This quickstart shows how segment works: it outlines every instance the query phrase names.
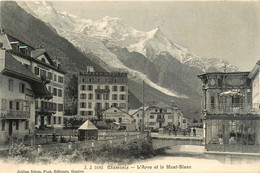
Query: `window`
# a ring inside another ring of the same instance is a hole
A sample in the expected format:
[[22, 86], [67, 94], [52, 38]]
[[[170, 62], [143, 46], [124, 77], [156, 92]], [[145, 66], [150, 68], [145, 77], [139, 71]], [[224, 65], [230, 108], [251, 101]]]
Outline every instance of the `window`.
[[119, 118], [119, 123], [123, 122], [122, 121], [122, 118]]
[[85, 79], [83, 77], [81, 81], [84, 82], [85, 82]]
[[13, 91], [13, 80], [11, 79], [9, 79], [9, 86], [8, 84], [9, 88], [9, 91]]
[[80, 104], [80, 108], [86, 108], [86, 103], [85, 102], [81, 102]]
[[38, 109], [38, 100], [35, 100], [35, 109]]
[[29, 129], [29, 122], [27, 121], [25, 121], [25, 130]]
[[41, 61], [45, 63], [46, 62], [45, 58], [41, 58]]
[[92, 108], [92, 103], [90, 101], [88, 104], [88, 108], [92, 109], [90, 108]]
[[35, 75], [39, 75], [39, 68], [38, 67], [34, 67], [34, 73]]
[[48, 125], [51, 125], [51, 116], [49, 116], [47, 117]]
[[215, 107], [215, 100], [214, 96], [212, 96], [210, 97], [211, 103], [211, 109], [214, 109]]
[[109, 94], [103, 94], [103, 99], [105, 100], [109, 100]]
[[117, 86], [113, 86], [113, 91], [117, 91], [118, 89], [118, 87]]
[[109, 90], [109, 86], [105, 86], [105, 89], [108, 90]]
[[16, 130], [19, 130], [19, 120], [16, 120], [15, 124], [16, 122], [15, 126], [16, 124]]
[[154, 115], [150, 115], [150, 119], [154, 119]]
[[63, 83], [63, 77], [59, 76], [58, 76], [58, 81], [59, 83]]
[[80, 111], [80, 115], [83, 116], [85, 115], [85, 111]]
[[57, 76], [58, 75], [54, 74], [54, 81], [57, 81]]
[[16, 102], [16, 110], [20, 110], [20, 102]]
[[99, 84], [101, 80], [98, 78], [97, 81]]
[[61, 117], [58, 117], [58, 124], [61, 124]]
[[23, 83], [19, 83], [19, 91], [20, 93], [24, 93], [25, 91], [25, 84]]
[[82, 91], [86, 90], [86, 85], [81, 85], [81, 89]]
[[114, 83], [118, 82], [117, 81], [117, 79], [114, 79]]
[[48, 86], [48, 90], [50, 94], [52, 91], [51, 86]]
[[89, 100], [92, 100], [93, 98], [93, 94], [89, 94], [88, 96]]
[[53, 120], [53, 124], [56, 124], [56, 117], [54, 115]]
[[57, 96], [57, 88], [53, 88], [53, 95], [56, 96]]
[[5, 131], [5, 120], [0, 121], [2, 122], [2, 131]]
[[58, 96], [61, 97], [62, 97], [62, 90], [60, 89], [58, 89]]
[[53, 111], [56, 111], [57, 109], [57, 103], [53, 103]]
[[89, 82], [92, 82], [92, 78], [89, 78]]
[[42, 69], [40, 71], [40, 76], [44, 78], [46, 78], [46, 71]]
[[112, 97], [113, 100], [117, 100], [118, 98], [117, 94], [113, 94]]
[[48, 79], [52, 80], [52, 73], [50, 72], [48, 72]]
[[63, 111], [63, 104], [58, 104], [58, 111], [61, 112]]
[[105, 109], [108, 109], [109, 107], [109, 103], [105, 103]]
[[125, 86], [120, 86], [120, 91], [123, 92], [125, 91]]
[[12, 110], [13, 108], [13, 101], [9, 101], [9, 109]]
[[118, 107], [118, 104], [116, 103], [112, 103], [112, 107]]
[[86, 99], [86, 94], [80, 94], [80, 99]]
[[35, 125], [38, 125], [38, 117], [39, 116], [35, 115]]
[[88, 85], [88, 91], [92, 91], [93, 90], [93, 86], [92, 85]]
[[120, 95], [120, 100], [125, 100], [125, 98], [126, 100], [125, 95]]
[[88, 111], [88, 116], [92, 116], [93, 114], [93, 112], [92, 111]]
[[96, 94], [96, 100], [101, 100], [101, 94]]
[[120, 108], [125, 109], [126, 108], [126, 104], [124, 103], [120, 103], [119, 106]]
[[6, 109], [7, 105], [7, 100], [6, 99], [2, 99], [1, 102], [1, 109], [4, 110]]
[[100, 103], [96, 103], [96, 108], [97, 110], [102, 109], [102, 104]]
[[29, 102], [25, 100], [23, 103], [23, 111], [25, 111], [29, 112]]

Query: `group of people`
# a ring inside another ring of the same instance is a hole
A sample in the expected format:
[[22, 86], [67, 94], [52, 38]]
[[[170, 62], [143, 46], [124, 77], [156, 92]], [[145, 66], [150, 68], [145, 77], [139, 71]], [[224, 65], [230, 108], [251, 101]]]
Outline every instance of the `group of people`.
[[[169, 137], [171, 135], [171, 131], [173, 131], [173, 133], [176, 137], [177, 136], [177, 132], [181, 131], [180, 130], [180, 127], [178, 126], [172, 125], [172, 127], [170, 126], [168, 127], [169, 133]], [[191, 133], [192, 132], [193, 132], [193, 136], [196, 136], [196, 127], [193, 127], [185, 129], [184, 134], [185, 136], [187, 132], [190, 137]]]

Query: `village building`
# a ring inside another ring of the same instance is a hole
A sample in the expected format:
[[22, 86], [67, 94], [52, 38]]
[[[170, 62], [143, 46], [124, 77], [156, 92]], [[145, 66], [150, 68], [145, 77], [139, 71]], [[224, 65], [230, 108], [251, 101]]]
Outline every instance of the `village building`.
[[128, 110], [128, 84], [127, 73], [107, 72], [95, 72], [93, 67], [87, 67], [87, 72], [81, 72], [78, 77], [78, 115], [84, 116], [88, 116], [90, 118], [97, 118], [103, 111], [113, 107], [119, 108], [121, 110], [127, 112]]
[[132, 131], [136, 130], [136, 128], [133, 116], [132, 116], [126, 112], [116, 107], [112, 107], [102, 112], [103, 120], [108, 121], [106, 120], [110, 120], [109, 122], [113, 122], [113, 121], [117, 123], [121, 128], [122, 129], [124, 129], [128, 131]]
[[259, 136], [260, 132], [260, 118], [258, 110], [258, 106], [254, 107], [251, 103], [259, 104], [258, 99], [259, 84], [258, 67], [258, 63], [251, 72], [215, 72], [198, 75], [198, 77], [203, 83], [202, 89], [204, 94], [203, 99], [204, 130], [204, 134], [205, 146], [208, 151], [237, 152], [252, 153], [259, 152], [259, 146], [260, 140]]
[[[173, 125], [177, 128], [182, 129], [186, 129], [187, 127], [187, 121], [186, 117], [185, 119], [181, 110], [174, 106], [170, 106], [165, 103], [161, 102], [158, 103], [144, 108], [144, 125], [145, 129], [157, 130], [160, 128], [164, 128], [166, 129], [170, 127], [171, 127], [172, 129]], [[141, 107], [138, 109], [130, 110], [129, 113], [133, 116], [135, 120], [136, 128], [140, 130], [141, 129], [143, 113], [143, 108]]]
[[2, 43], [1, 45], [0, 54], [0, 119], [0, 130], [1, 128], [0, 137], [0, 142], [5, 142], [12, 139], [17, 138], [22, 138], [31, 134], [34, 133], [35, 125], [35, 98], [48, 98], [51, 96], [46, 87], [44, 82], [38, 78], [20, 62], [16, 60], [16, 56], [12, 54], [4, 48]]
[[44, 128], [48, 127], [61, 128], [63, 127], [64, 103], [64, 79], [65, 71], [61, 70], [60, 63], [56, 60], [52, 60], [48, 54], [45, 49], [41, 48], [37, 49], [7, 34], [2, 32], [0, 36], [0, 41], [3, 42], [3, 46], [9, 54], [10, 54], [18, 61], [29, 71], [34, 74], [34, 76], [41, 80], [45, 83], [48, 90], [51, 94], [47, 97], [40, 97], [35, 100], [35, 128]]

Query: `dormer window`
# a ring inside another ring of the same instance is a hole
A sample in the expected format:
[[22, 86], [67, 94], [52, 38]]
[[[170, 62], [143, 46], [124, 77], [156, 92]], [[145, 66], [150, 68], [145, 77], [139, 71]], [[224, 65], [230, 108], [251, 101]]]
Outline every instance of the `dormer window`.
[[45, 63], [45, 61], [46, 63], [45, 58], [41, 58], [41, 61]]
[[20, 53], [21, 52], [24, 54], [28, 54], [28, 50], [27, 46], [19, 46]]

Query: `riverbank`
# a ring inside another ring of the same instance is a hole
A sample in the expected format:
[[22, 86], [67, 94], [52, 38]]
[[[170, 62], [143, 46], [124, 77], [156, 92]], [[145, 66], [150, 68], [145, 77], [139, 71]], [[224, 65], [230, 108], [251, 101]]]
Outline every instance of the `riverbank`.
[[30, 171], [28, 173], [32, 173], [31, 171], [42, 171], [40, 172], [32, 172], [35, 173], [87, 173], [89, 172], [94, 173], [98, 172], [115, 173], [147, 172], [152, 173], [158, 172], [163, 173], [174, 172], [189, 173], [193, 172], [198, 173], [212, 173], [216, 172], [239, 173], [256, 173], [260, 171], [260, 163], [256, 163], [230, 164], [225, 164], [212, 159], [208, 159], [203, 156], [203, 149], [198, 146], [177, 146], [167, 149], [165, 155], [157, 156], [143, 160], [137, 158], [133, 163], [129, 164], [108, 163], [98, 164], [90, 161], [86, 161], [77, 163], [66, 163], [54, 162], [50, 164], [38, 164], [40, 163], [33, 164], [5, 163], [1, 162], [0, 165], [5, 168], [5, 172], [12, 173], [18, 173], [18, 171], [21, 173], [26, 173], [28, 172], [21, 172], [22, 171]]

